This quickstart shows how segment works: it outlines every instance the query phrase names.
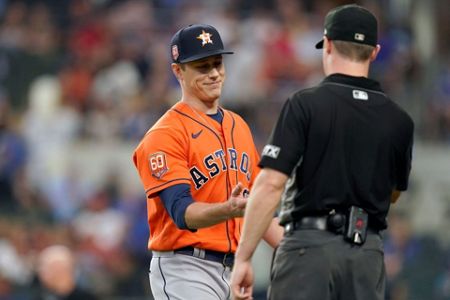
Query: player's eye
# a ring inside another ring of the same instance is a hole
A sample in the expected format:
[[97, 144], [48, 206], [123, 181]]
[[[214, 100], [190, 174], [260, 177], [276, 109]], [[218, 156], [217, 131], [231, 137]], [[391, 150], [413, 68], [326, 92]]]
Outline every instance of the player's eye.
[[205, 71], [209, 69], [210, 68], [209, 64], [200, 64], [202, 65], [197, 65], [195, 68], [200, 71]]
[[200, 70], [201, 69], [206, 69], [210, 66], [207, 64], [198, 64], [200, 65], [195, 65], [195, 68]]

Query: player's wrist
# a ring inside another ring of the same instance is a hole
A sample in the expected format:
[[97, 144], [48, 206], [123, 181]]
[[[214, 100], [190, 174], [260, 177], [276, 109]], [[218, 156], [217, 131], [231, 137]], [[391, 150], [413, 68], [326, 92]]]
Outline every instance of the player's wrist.
[[233, 199], [233, 198], [228, 201], [227, 200], [228, 212], [229, 212], [228, 215], [230, 218], [243, 217], [244, 213], [244, 209], [240, 206], [236, 199]]

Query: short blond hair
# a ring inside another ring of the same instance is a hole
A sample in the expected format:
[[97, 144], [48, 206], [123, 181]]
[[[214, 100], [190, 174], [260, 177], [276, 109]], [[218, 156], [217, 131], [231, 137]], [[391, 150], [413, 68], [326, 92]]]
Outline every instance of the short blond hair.
[[336, 40], [332, 41], [335, 46], [338, 53], [347, 58], [351, 60], [359, 62], [363, 62], [369, 60], [375, 47], [374, 46], [362, 44], [351, 42]]

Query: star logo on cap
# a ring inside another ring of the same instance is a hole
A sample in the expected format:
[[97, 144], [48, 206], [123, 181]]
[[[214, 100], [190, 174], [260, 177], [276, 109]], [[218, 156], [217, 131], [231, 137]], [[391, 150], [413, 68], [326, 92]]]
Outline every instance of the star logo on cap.
[[211, 38], [212, 36], [212, 34], [208, 33], [203, 30], [202, 29], [202, 33], [198, 36], [196, 38], [200, 40], [202, 40], [202, 47], [209, 43], [213, 44], [213, 42]]

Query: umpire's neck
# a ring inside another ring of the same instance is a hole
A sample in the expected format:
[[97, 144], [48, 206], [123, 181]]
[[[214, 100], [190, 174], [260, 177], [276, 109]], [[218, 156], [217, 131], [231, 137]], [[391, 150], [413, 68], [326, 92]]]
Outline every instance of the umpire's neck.
[[323, 58], [322, 56], [324, 72], [326, 76], [338, 73], [358, 77], [368, 77], [370, 63], [375, 60], [380, 49], [379, 44], [375, 47], [369, 59], [364, 61], [360, 61], [352, 60], [340, 54], [337, 50], [335, 46], [329, 39], [325, 37], [324, 39], [323, 52]]

